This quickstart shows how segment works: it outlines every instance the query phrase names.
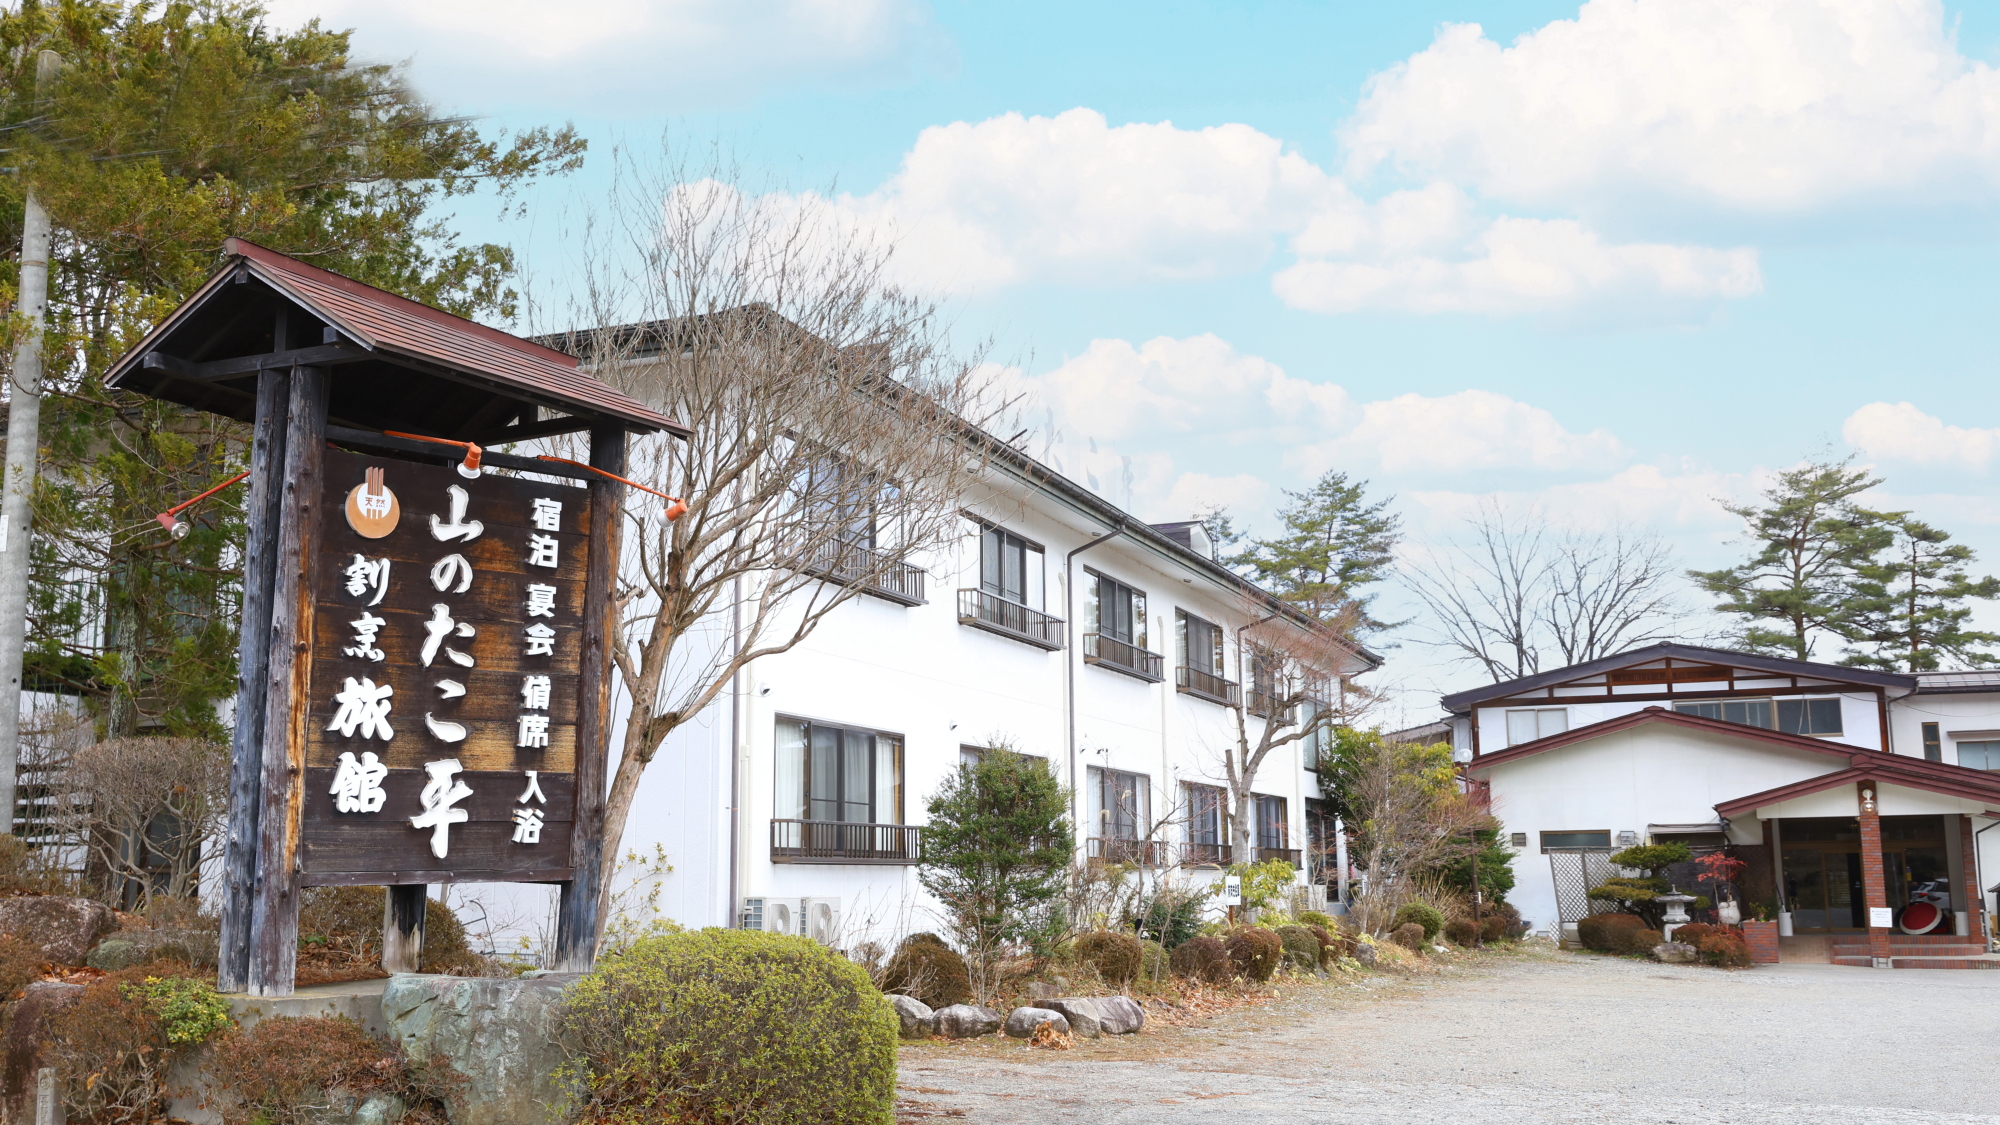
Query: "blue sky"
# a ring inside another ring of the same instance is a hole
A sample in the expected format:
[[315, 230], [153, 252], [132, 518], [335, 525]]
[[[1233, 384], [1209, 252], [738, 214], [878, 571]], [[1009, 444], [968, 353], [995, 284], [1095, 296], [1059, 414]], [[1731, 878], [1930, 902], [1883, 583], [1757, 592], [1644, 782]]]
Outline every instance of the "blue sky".
[[[1585, 527], [1621, 521], [1666, 535], [1690, 565], [1717, 566], [1738, 553], [1717, 497], [1748, 498], [1771, 472], [1815, 453], [1854, 454], [1890, 479], [1877, 503], [1913, 508], [2000, 562], [2000, 513], [1991, 477], [2000, 456], [2000, 403], [1993, 390], [2000, 137], [2000, 3], [1938, 5], [1917, 0], [1624, 0], [1590, 3], [969, 4], [951, 0], [693, 0], [536, 5], [523, 0], [339, 1], [284, 4], [274, 18], [351, 27], [365, 56], [408, 61], [413, 81], [440, 105], [509, 127], [575, 121], [597, 154], [583, 174], [531, 196], [531, 222], [466, 213], [472, 231], [523, 246], [545, 292], [566, 283], [553, 215], [588, 207], [604, 190], [609, 145], [653, 148], [662, 132], [724, 143], [796, 192], [827, 190], [831, 212], [896, 236], [910, 282], [940, 294], [967, 336], [992, 334], [1062, 439], [1049, 453], [1149, 519], [1183, 518], [1201, 503], [1224, 503], [1253, 525], [1325, 467], [1341, 468], [1395, 495], [1416, 540], [1436, 541], [1489, 493]], [[1414, 692], [1467, 679], [1408, 645], [1400, 650]]]

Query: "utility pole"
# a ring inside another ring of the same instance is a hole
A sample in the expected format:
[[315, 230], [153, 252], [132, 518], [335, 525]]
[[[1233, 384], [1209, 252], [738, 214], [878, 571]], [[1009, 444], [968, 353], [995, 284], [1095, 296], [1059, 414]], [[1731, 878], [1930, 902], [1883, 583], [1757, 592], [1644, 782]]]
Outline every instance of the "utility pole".
[[[13, 833], [17, 803], [22, 675], [31, 539], [31, 507], [38, 457], [42, 374], [42, 335], [46, 312], [51, 233], [49, 215], [31, 190], [26, 195], [20, 264], [18, 308], [22, 332], [14, 352], [4, 480], [0, 493], [0, 824], [9, 835]], [[36, 75], [37, 100], [53, 84], [62, 62], [58, 53], [46, 49], [38, 55]]]

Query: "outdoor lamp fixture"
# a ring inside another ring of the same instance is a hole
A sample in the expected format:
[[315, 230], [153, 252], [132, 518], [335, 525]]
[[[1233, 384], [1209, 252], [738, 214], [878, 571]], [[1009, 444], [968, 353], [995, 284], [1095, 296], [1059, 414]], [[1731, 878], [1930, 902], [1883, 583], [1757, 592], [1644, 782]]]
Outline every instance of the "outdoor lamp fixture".
[[661, 514], [665, 522], [670, 523], [678, 519], [688, 511], [688, 505], [684, 499], [671, 496], [627, 478], [571, 459], [541, 454], [537, 459], [565, 464], [581, 468], [611, 480], [648, 493], [668, 502], [668, 506]]
[[402, 432], [385, 430], [383, 435], [462, 448], [465, 452], [464, 460], [456, 467], [460, 475], [468, 479], [474, 479], [480, 475], [482, 452], [481, 447], [474, 443]]
[[176, 518], [180, 513], [204, 499], [246, 479], [251, 472], [247, 470], [234, 477], [154, 517], [174, 540], [184, 539], [191, 531], [191, 525], [182, 522]]
[[1874, 787], [1870, 785], [1862, 788], [1860, 792], [1864, 811], [1872, 813], [1876, 810], [1876, 796]]

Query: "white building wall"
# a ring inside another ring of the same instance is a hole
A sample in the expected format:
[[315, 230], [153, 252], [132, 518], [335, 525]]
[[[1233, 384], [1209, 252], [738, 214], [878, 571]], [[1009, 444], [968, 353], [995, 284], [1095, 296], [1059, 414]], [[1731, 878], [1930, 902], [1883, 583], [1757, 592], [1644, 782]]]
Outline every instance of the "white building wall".
[[1960, 765], [1957, 748], [1959, 741], [2000, 741], [2000, 693], [1915, 694], [1891, 704], [1891, 735], [1893, 746], [1897, 753], [1922, 757], [1925, 751], [1922, 726], [1926, 723], [1938, 723], [1943, 762]]
[[[1473, 709], [1479, 733], [1479, 750], [1482, 755], [1508, 748], [1507, 711], [1560, 709], [1567, 711], [1567, 729], [1574, 729], [1641, 711], [1650, 707], [1672, 710], [1671, 705], [1657, 700], [1611, 701], [1587, 703], [1567, 703], [1556, 701], [1531, 705], [1483, 706]], [[1841, 695], [1843, 733], [1826, 739], [1866, 749], [1881, 749], [1882, 738], [1877, 699], [1872, 693], [1846, 693]], [[1825, 693], [1774, 693], [1765, 698], [1776, 700], [1825, 697]], [[1909, 752], [1901, 739], [1897, 739], [1899, 751]], [[1920, 743], [1916, 752], [1921, 755]]]

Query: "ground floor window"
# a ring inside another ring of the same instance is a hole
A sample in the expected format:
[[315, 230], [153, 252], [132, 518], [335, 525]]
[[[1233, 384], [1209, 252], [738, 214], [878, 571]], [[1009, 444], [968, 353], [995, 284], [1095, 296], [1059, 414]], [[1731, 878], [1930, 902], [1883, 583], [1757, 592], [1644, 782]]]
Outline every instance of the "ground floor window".
[[1190, 844], [1214, 846], [1226, 843], [1225, 791], [1219, 787], [1199, 784], [1189, 784], [1185, 786], [1188, 813], [1187, 839]]
[[781, 719], [777, 723], [776, 753], [777, 771], [774, 815], [778, 818], [828, 822], [903, 824], [902, 739], [897, 735], [803, 720]]
[[1556, 830], [1540, 832], [1540, 846], [1543, 853], [1555, 849], [1590, 848], [1608, 849], [1611, 844], [1611, 830]]
[[1146, 775], [1094, 767], [1089, 770], [1090, 794], [1093, 835], [1104, 839], [1138, 840], [1150, 832], [1150, 783]]

